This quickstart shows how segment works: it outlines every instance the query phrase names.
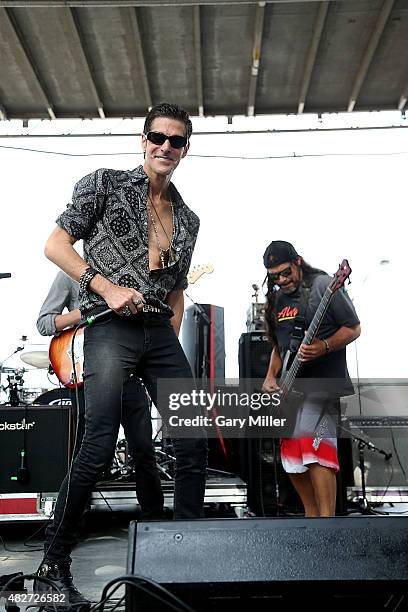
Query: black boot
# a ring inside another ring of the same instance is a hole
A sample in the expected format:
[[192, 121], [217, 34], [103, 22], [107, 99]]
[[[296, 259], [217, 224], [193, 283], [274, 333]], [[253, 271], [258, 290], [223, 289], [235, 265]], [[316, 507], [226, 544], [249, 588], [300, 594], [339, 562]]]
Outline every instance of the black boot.
[[88, 612], [91, 606], [91, 602], [84, 597], [73, 584], [69, 563], [51, 563], [53, 564], [44, 563], [39, 569], [38, 576], [42, 578], [46, 578], [52, 581], [60, 590], [63, 597], [62, 602], [59, 598], [58, 592], [45, 582], [35, 581], [34, 591], [39, 594], [48, 595], [46, 603], [42, 601], [38, 603], [43, 603], [45, 611], [54, 611], [56, 608], [50, 600], [53, 595], [56, 599], [58, 612]]

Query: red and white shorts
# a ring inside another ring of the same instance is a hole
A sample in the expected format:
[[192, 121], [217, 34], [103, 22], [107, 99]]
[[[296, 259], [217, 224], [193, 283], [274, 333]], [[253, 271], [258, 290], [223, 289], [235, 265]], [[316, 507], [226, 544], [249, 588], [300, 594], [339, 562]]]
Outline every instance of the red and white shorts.
[[286, 438], [281, 440], [281, 459], [284, 470], [288, 473], [305, 473], [308, 469], [309, 464], [317, 463], [325, 467], [332, 468], [336, 473], [340, 470], [337, 452], [337, 442], [336, 438], [325, 438], [321, 439], [310, 437], [303, 437], [299, 438]]

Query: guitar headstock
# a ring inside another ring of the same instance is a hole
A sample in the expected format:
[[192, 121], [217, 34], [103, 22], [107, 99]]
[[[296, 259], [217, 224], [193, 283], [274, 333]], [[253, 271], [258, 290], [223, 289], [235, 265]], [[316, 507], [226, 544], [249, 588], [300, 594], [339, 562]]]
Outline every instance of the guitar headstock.
[[333, 292], [337, 290], [344, 285], [345, 282], [350, 275], [352, 271], [350, 267], [347, 259], [343, 259], [339, 267], [332, 280], [330, 287]]
[[193, 284], [199, 280], [204, 274], [211, 273], [215, 270], [212, 264], [208, 263], [208, 264], [194, 266], [190, 271], [187, 276], [187, 279], [189, 284]]

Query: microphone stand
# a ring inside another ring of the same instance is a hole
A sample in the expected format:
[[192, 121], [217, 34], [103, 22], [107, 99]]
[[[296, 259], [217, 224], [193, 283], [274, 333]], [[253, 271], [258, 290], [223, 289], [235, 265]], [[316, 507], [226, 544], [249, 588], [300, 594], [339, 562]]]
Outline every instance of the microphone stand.
[[359, 453], [359, 466], [361, 477], [362, 497], [359, 497], [358, 503], [362, 514], [373, 514], [366, 495], [366, 480], [365, 475], [366, 469], [364, 457], [364, 453], [365, 449], [384, 455], [385, 461], [389, 461], [392, 457], [392, 453], [388, 453], [382, 449], [378, 448], [371, 442], [353, 434], [352, 435], [353, 440], [357, 442]]

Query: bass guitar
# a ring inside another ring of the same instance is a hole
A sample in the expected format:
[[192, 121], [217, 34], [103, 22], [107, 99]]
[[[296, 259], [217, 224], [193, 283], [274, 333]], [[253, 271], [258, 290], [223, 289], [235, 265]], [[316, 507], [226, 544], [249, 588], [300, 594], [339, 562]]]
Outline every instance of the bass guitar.
[[[285, 415], [290, 421], [288, 427], [293, 429], [296, 412], [295, 408], [301, 400], [302, 395], [293, 390], [294, 381], [298, 375], [302, 365], [300, 358], [298, 349], [295, 355], [288, 350], [285, 356], [279, 383], [280, 404], [280, 408], [279, 412]], [[345, 258], [341, 263], [338, 269], [324, 293], [303, 340], [302, 343], [310, 346], [315, 338], [335, 292], [342, 287], [352, 271], [347, 260]]]

